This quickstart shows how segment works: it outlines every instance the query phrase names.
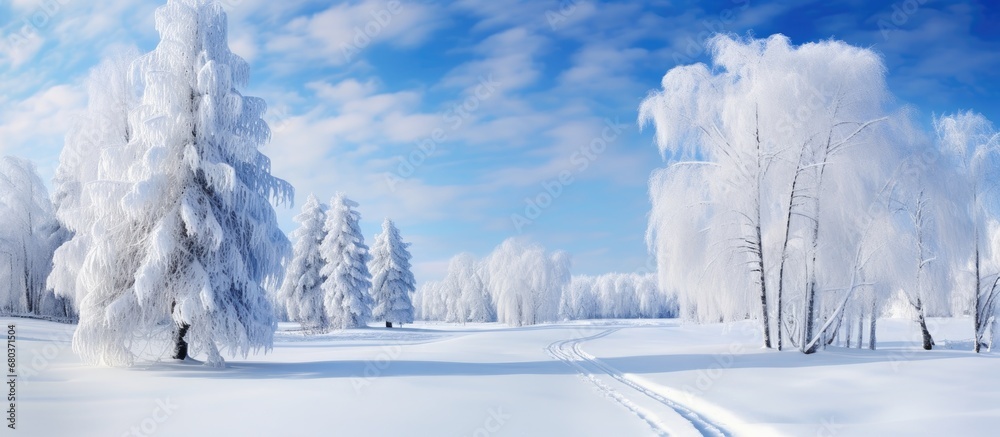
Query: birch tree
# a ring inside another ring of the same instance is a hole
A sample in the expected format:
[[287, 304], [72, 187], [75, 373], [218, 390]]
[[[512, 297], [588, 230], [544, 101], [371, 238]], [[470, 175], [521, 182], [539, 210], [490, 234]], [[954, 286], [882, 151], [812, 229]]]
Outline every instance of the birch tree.
[[[772, 347], [771, 312], [777, 312], [776, 340], [780, 349], [785, 335], [781, 330], [790, 319], [799, 320], [798, 343], [804, 346], [815, 334], [818, 285], [823, 264], [852, 258], [839, 253], [821, 257], [821, 230], [833, 224], [831, 239], [846, 236], [844, 229], [858, 228], [838, 215], [824, 215], [820, 205], [839, 205], [866, 180], [852, 176], [852, 155], [882, 118], [886, 97], [883, 63], [876, 53], [832, 40], [793, 47], [785, 36], [777, 35], [764, 39], [716, 36], [709, 42], [714, 68], [701, 64], [676, 67], [663, 76], [662, 89], [645, 100], [640, 108], [640, 124], [652, 123], [656, 129], [657, 144], [668, 166], [654, 173], [649, 184], [653, 207], [646, 239], [657, 256], [661, 286], [678, 289], [682, 316], [710, 320], [740, 319], [751, 313], [759, 320], [764, 347]], [[785, 289], [805, 290], [799, 315], [787, 315]], [[805, 282], [806, 287], [785, 285], [792, 276]], [[862, 213], [869, 206], [865, 201], [852, 203]], [[832, 163], [844, 164], [831, 175], [827, 169]], [[839, 262], [841, 274], [849, 268], [848, 263]], [[830, 178], [836, 179], [837, 189], [828, 187]]]
[[995, 303], [1000, 290], [1000, 276], [995, 276], [991, 282], [983, 270], [983, 261], [991, 248], [982, 244], [987, 235], [988, 218], [998, 212], [995, 188], [1000, 162], [997, 151], [1000, 144], [1000, 135], [989, 120], [980, 114], [968, 112], [934, 118], [934, 125], [941, 147], [956, 160], [970, 198], [967, 209], [972, 228], [970, 233], [973, 270], [973, 319], [975, 339], [974, 349], [978, 354], [983, 346], [989, 346], [986, 337], [995, 317]]

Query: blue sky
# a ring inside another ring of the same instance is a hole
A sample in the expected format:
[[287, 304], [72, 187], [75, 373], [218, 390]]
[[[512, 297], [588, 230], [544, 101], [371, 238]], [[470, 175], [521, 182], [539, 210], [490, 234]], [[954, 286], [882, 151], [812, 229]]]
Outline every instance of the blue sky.
[[[372, 238], [384, 216], [393, 218], [412, 247], [418, 281], [440, 278], [450, 256], [466, 250], [482, 256], [507, 237], [520, 235], [574, 254], [574, 273], [628, 272], [648, 268], [644, 236], [648, 206], [646, 183], [651, 170], [663, 165], [648, 130], [641, 133], [635, 123], [637, 106], [668, 70], [679, 63], [706, 62], [703, 40], [713, 31], [761, 36], [782, 32], [798, 44], [833, 37], [880, 52], [887, 63], [889, 84], [900, 104], [912, 105], [928, 123], [932, 115], [972, 108], [1000, 122], [1000, 7], [989, 1], [956, 2], [922, 1], [767, 2], [748, 0], [611, 2], [575, 1], [390, 1], [222, 0], [230, 15], [230, 47], [252, 64], [251, 84], [243, 94], [265, 97], [274, 134], [265, 151], [274, 160], [274, 173], [297, 186], [297, 206], [277, 209], [284, 230], [293, 230], [291, 218], [310, 192], [326, 200], [339, 190], [359, 202], [366, 238]], [[52, 178], [64, 135], [87, 102], [82, 79], [103, 56], [130, 45], [148, 52], [157, 42], [152, 13], [161, 1], [131, 0], [0, 0], [0, 153], [34, 159], [44, 179]]]

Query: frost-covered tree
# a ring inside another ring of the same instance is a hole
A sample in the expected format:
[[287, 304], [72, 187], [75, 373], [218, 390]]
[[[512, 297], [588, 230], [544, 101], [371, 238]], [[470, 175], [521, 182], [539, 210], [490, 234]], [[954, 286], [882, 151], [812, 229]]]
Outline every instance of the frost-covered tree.
[[970, 201], [965, 212], [971, 219], [971, 231], [968, 238], [971, 239], [973, 287], [973, 308], [975, 341], [974, 350], [979, 353], [981, 347], [986, 346], [987, 329], [991, 327], [995, 318], [996, 299], [1000, 293], [1000, 276], [995, 272], [991, 275], [984, 274], [983, 261], [989, 254], [991, 248], [983, 244], [987, 235], [987, 224], [1000, 210], [997, 206], [996, 182], [1000, 176], [996, 173], [1000, 167], [1000, 135], [989, 120], [980, 114], [968, 112], [936, 118], [934, 124], [942, 149], [951, 155], [957, 162]]
[[415, 280], [411, 270], [409, 244], [403, 242], [398, 230], [392, 221], [387, 218], [382, 225], [382, 233], [376, 236], [371, 250], [372, 295], [374, 303], [372, 314], [373, 320], [384, 320], [387, 328], [392, 328], [393, 324], [412, 323], [414, 318], [414, 309], [411, 299], [411, 295], [415, 290]]
[[321, 286], [324, 294], [324, 306], [330, 327], [338, 329], [364, 327], [371, 317], [371, 276], [367, 266], [370, 259], [369, 249], [364, 242], [364, 238], [359, 226], [360, 214], [353, 209], [359, 205], [338, 192], [331, 200], [324, 229], [327, 235], [321, 244], [320, 249], [325, 264], [320, 273], [326, 278]]
[[453, 322], [458, 321], [454, 315], [454, 307], [449, 308], [449, 301], [453, 296], [452, 287], [447, 287], [445, 281], [425, 281], [418, 289], [414, 295], [413, 302], [415, 309], [415, 318], [419, 320], [438, 321], [448, 321]]
[[463, 312], [466, 316], [466, 321], [473, 322], [496, 322], [496, 310], [486, 283], [483, 281], [482, 264], [472, 254], [464, 253], [452, 258], [449, 263], [448, 275], [445, 280], [452, 282], [461, 292], [461, 301], [465, 309]]
[[51, 269], [53, 250], [64, 240], [64, 234], [54, 216], [47, 190], [38, 175], [35, 166], [29, 161], [8, 156], [0, 159], [0, 314], [30, 314], [68, 317], [72, 311], [65, 300], [58, 298], [46, 287], [45, 280]]
[[[852, 248], [860, 244], [858, 229], [875, 197], [869, 186], [885, 172], [884, 150], [865, 145], [882, 117], [887, 96], [882, 59], [873, 52], [833, 40], [794, 46], [781, 34], [765, 39], [741, 39], [721, 34], [710, 41], [713, 68], [700, 64], [676, 67], [663, 76], [663, 89], [645, 100], [640, 109], [640, 122], [654, 124], [661, 153], [670, 165], [653, 173], [650, 182], [652, 210], [646, 239], [657, 257], [660, 285], [678, 292], [682, 316], [703, 320], [759, 319], [764, 345], [770, 348], [772, 324], [776, 329], [775, 340], [781, 349], [785, 324], [796, 326], [799, 345], [810, 343], [827, 314], [818, 310], [821, 290], [836, 288], [828, 282], [850, 276]], [[797, 313], [785, 314], [793, 301], [799, 302]], [[840, 208], [841, 214], [826, 214], [826, 208]], [[803, 295], [786, 296], [787, 289]], [[842, 214], [845, 207], [858, 214]]]
[[571, 320], [597, 318], [662, 318], [675, 317], [677, 312], [676, 301], [670, 296], [660, 290], [654, 274], [631, 274], [611, 273], [597, 276], [578, 275], [573, 277], [562, 298], [562, 309], [560, 314], [562, 318]]
[[89, 99], [87, 109], [67, 135], [53, 182], [53, 201], [56, 217], [71, 237], [55, 251], [52, 271], [48, 278], [48, 285], [56, 294], [76, 302], [81, 301], [87, 290], [80, 281], [80, 273], [92, 241], [91, 228], [98, 217], [100, 203], [105, 192], [99, 185], [111, 184], [121, 176], [113, 173], [121, 167], [115, 167], [131, 138], [128, 115], [135, 106], [135, 97], [128, 78], [129, 65], [138, 55], [137, 50], [125, 50], [111, 56], [91, 71], [87, 81]]
[[277, 298], [285, 306], [289, 320], [299, 322], [306, 330], [323, 330], [328, 325], [323, 304], [323, 292], [321, 286], [326, 278], [320, 273], [325, 264], [320, 251], [320, 246], [326, 235], [324, 228], [326, 217], [326, 207], [311, 193], [301, 209], [301, 213], [293, 219], [301, 226], [292, 233], [296, 241], [293, 247], [293, 257], [289, 263], [282, 286]]
[[600, 307], [595, 289], [596, 281], [596, 277], [585, 275], [574, 275], [571, 280], [570, 284], [566, 289], [561, 298], [560, 303], [560, 317], [567, 320], [578, 320], [596, 318], [600, 317]]
[[[924, 131], [916, 127], [908, 117], [899, 117], [893, 136], [906, 143], [912, 144], [913, 154], [902, 162], [898, 173], [889, 188], [888, 205], [896, 220], [895, 229], [888, 230], [890, 241], [894, 242], [892, 249], [884, 252], [883, 258], [888, 260], [887, 266], [899, 287], [898, 293], [891, 297], [897, 307], [902, 306], [915, 320], [921, 332], [923, 349], [930, 350], [935, 344], [926, 319], [931, 315], [946, 315], [952, 288], [950, 282], [952, 271], [956, 269], [956, 259], [967, 259], [966, 244], [969, 240], [965, 231], [971, 228], [971, 219], [961, 212], [967, 209], [963, 206], [969, 199], [953, 162], [942, 155], [938, 147]], [[850, 330], [855, 323], [846, 323]], [[854, 335], [862, 333], [860, 327]]]
[[564, 289], [569, 283], [570, 260], [568, 255], [563, 252], [547, 254], [542, 246], [511, 237], [499, 245], [490, 255], [485, 262], [487, 283], [496, 306], [497, 321], [515, 326], [529, 325], [556, 320], [558, 316], [559, 302]]
[[130, 86], [140, 94], [128, 117], [128, 144], [101, 163], [115, 179], [93, 184], [95, 216], [90, 245], [79, 279], [87, 290], [80, 304], [80, 323], [74, 338], [74, 346], [88, 362], [129, 365], [134, 359], [133, 339], [169, 326], [174, 336], [174, 358], [187, 358], [189, 343], [193, 352], [205, 351], [210, 365], [222, 365], [221, 349], [245, 356], [252, 350], [270, 348], [276, 323], [266, 288], [276, 287], [284, 274], [282, 264], [290, 250], [288, 240], [280, 230], [270, 200], [289, 203], [294, 192], [289, 184], [271, 175], [269, 159], [258, 151], [271, 135], [262, 117], [267, 105], [259, 98], [241, 96], [238, 89], [246, 86], [250, 72], [247, 63], [228, 49], [226, 15], [219, 4], [202, 0], [170, 0], [156, 11], [156, 26], [161, 39], [156, 49], [131, 63]]

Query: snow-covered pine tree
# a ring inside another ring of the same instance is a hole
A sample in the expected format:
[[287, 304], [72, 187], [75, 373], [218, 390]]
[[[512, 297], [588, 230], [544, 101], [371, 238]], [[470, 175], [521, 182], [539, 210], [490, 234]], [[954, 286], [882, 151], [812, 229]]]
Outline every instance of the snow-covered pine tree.
[[156, 49], [132, 63], [130, 79], [134, 88], [141, 90], [138, 106], [128, 114], [130, 137], [124, 153], [106, 163], [126, 180], [103, 185], [105, 200], [97, 204], [101, 218], [95, 223], [93, 241], [80, 279], [88, 289], [80, 307], [80, 322], [73, 344], [88, 362], [129, 365], [135, 357], [130, 345], [134, 337], [173, 325], [176, 358], [186, 358], [190, 342], [194, 352], [206, 351], [208, 365], [222, 365], [221, 347], [244, 356], [251, 350], [270, 348], [277, 323], [265, 288], [277, 285], [283, 276], [282, 263], [290, 250], [288, 240], [277, 226], [274, 209], [269, 201], [290, 202], [294, 191], [288, 183], [270, 175], [270, 160], [258, 151], [271, 134], [262, 117], [266, 107], [262, 99], [242, 96], [237, 89], [246, 86], [250, 69], [245, 61], [228, 50], [226, 16], [220, 4], [203, 0], [170, 0], [156, 11], [156, 27], [162, 38]]
[[321, 286], [325, 279], [320, 272], [325, 264], [320, 252], [320, 245], [325, 238], [324, 224], [326, 217], [326, 207], [311, 193], [302, 208], [302, 212], [293, 219], [301, 225], [292, 235], [297, 239], [293, 248], [293, 258], [290, 262], [277, 299], [285, 305], [289, 319], [298, 322], [306, 329], [311, 331], [323, 329], [328, 325], [323, 305], [323, 293]]
[[411, 255], [407, 249], [410, 243], [403, 243], [398, 230], [392, 221], [386, 217], [382, 225], [382, 233], [376, 236], [372, 248], [371, 270], [372, 274], [372, 295], [375, 302], [371, 317], [375, 320], [384, 320], [387, 328], [392, 328], [392, 323], [400, 324], [413, 322], [414, 308], [411, 301], [411, 295], [415, 290], [415, 282], [410, 263]]
[[331, 200], [325, 226], [326, 236], [319, 248], [326, 264], [320, 272], [326, 278], [322, 285], [324, 296], [324, 305], [330, 327], [336, 329], [364, 327], [370, 318], [372, 301], [370, 293], [371, 277], [367, 265], [370, 258], [369, 249], [364, 242], [364, 238], [359, 226], [360, 214], [351, 208], [358, 207], [357, 203], [339, 193]]

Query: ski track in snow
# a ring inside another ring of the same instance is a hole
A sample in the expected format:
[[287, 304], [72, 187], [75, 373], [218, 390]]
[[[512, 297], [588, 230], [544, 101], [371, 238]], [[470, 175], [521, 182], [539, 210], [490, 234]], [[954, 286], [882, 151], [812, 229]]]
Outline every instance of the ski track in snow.
[[[667, 407], [671, 413], [679, 416], [693, 425], [696, 430], [705, 436], [716, 436], [727, 437], [731, 436], [722, 427], [704, 418], [696, 412], [669, 399], [650, 388], [634, 380], [585, 351], [580, 346], [584, 342], [606, 337], [622, 328], [615, 327], [591, 336], [557, 341], [550, 344], [545, 349], [548, 354], [572, 367], [611, 399], [617, 402], [644, 421], [659, 435], [670, 435], [669, 430], [648, 411], [636, 405], [620, 392], [601, 381], [595, 374], [609, 376], [641, 394]], [[588, 365], [597, 372], [586, 369]]]

